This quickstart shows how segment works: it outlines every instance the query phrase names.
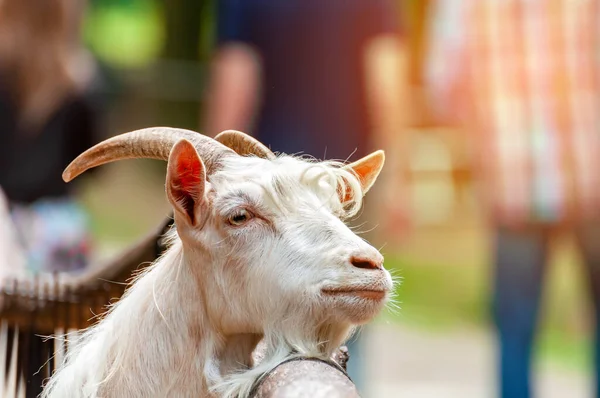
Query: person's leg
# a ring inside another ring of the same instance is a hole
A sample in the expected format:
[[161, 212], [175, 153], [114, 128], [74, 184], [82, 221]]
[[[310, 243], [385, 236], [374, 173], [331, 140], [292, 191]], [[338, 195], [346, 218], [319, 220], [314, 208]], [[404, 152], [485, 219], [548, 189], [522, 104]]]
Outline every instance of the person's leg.
[[600, 397], [600, 223], [593, 225], [582, 226], [576, 230], [576, 237], [580, 247], [587, 272], [588, 272], [588, 277], [594, 309], [595, 321], [595, 341], [594, 362], [596, 371], [595, 384], [595, 396]]
[[527, 398], [531, 396], [530, 375], [532, 348], [534, 339], [544, 271], [548, 249], [548, 235], [541, 230], [533, 229], [525, 231], [512, 231], [501, 229], [496, 231], [495, 252], [495, 273], [493, 295], [493, 313], [499, 340], [499, 378], [500, 398]]

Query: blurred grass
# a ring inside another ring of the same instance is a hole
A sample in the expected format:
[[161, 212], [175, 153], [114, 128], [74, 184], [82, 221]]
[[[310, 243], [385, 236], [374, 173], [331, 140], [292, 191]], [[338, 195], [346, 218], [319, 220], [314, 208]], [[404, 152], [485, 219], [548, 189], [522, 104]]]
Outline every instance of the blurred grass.
[[110, 65], [123, 68], [138, 67], [143, 66], [156, 59], [162, 50], [165, 40], [164, 36], [163, 15], [160, 3], [155, 0], [130, 0], [125, 2], [113, 1], [97, 1], [90, 8], [86, 16], [84, 27], [84, 38], [86, 43], [98, 58]]
[[[396, 322], [415, 327], [443, 333], [452, 329], [469, 327], [493, 329], [490, 310], [490, 266], [485, 264], [476, 265], [470, 264], [460, 265], [418, 260], [413, 257], [396, 254], [386, 256], [386, 265], [393, 274], [402, 277], [401, 282], [396, 289], [399, 310], [387, 310], [381, 320]], [[577, 266], [572, 260], [573, 252], [556, 255], [548, 271], [546, 288], [543, 295], [539, 321], [538, 337], [535, 348], [535, 357], [538, 364], [548, 361], [566, 369], [581, 371], [589, 370], [592, 348], [589, 333], [589, 314], [585, 287]]]
[[137, 159], [104, 166], [98, 169], [98, 174], [92, 177], [82, 176], [78, 186], [80, 202], [89, 211], [92, 232], [97, 244], [98, 257], [103, 258], [120, 250], [148, 233], [155, 228], [170, 214], [168, 204], [164, 192], [165, 165], [158, 161]]

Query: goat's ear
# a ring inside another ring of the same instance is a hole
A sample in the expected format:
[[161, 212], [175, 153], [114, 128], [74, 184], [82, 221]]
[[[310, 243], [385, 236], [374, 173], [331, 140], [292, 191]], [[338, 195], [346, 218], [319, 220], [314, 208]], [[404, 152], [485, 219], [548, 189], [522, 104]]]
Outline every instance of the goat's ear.
[[205, 188], [206, 174], [204, 165], [192, 143], [188, 140], [182, 139], [175, 144], [170, 153], [168, 162], [166, 188], [168, 198], [175, 211], [179, 212], [191, 225], [195, 225], [198, 221], [199, 215], [199, 208], [204, 203], [205, 197]]
[[[385, 156], [384, 151], [378, 150], [348, 165], [344, 166], [347, 170], [351, 170], [358, 177], [363, 193], [365, 195], [372, 186], [373, 186], [383, 167], [385, 160]], [[344, 202], [347, 198], [345, 198]]]

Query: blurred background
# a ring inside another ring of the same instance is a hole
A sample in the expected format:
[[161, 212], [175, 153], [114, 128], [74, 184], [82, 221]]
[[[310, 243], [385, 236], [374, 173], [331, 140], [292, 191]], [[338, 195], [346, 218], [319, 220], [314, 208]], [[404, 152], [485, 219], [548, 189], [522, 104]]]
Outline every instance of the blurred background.
[[[432, 0], [396, 0], [390, 15], [399, 29], [384, 32], [397, 35], [396, 54], [384, 58], [373, 81], [384, 80], [386, 70], [391, 74], [387, 83], [379, 83], [392, 93], [376, 112], [382, 123], [370, 133], [368, 146], [387, 150], [387, 168], [374, 194], [372, 216], [373, 238], [386, 257], [386, 267], [402, 279], [397, 288], [397, 308], [391, 307], [359, 334], [360, 387], [365, 397], [489, 397], [498, 394], [499, 354], [498, 337], [492, 313], [498, 223], [491, 217], [481, 193], [481, 158], [496, 156], [476, 145], [494, 140], [463, 120], [483, 120], [467, 109], [466, 118], [448, 117], [438, 110], [448, 100], [454, 105], [469, 94], [460, 89], [451, 96], [435, 95], [443, 72], [472, 71], [474, 54], [461, 58], [460, 44], [479, 36], [478, 49], [486, 39], [467, 29], [459, 39], [460, 25], [447, 24], [448, 9], [468, 15], [473, 4], [483, 7], [490, 22], [490, 42], [501, 49], [514, 45], [524, 54], [528, 45], [520, 43], [526, 32], [513, 33], [521, 25], [509, 18], [493, 18], [488, 15], [514, 12], [525, 21], [530, 12], [532, 22], [522, 24], [528, 29], [541, 29], [545, 17], [570, 24], [587, 4], [598, 9], [596, 1], [506, 1], [508, 12], [495, 1], [450, 1], [444, 8]], [[93, 98], [101, 111], [92, 141], [143, 127], [163, 125], [186, 128], [214, 135], [223, 123], [214, 120], [215, 107], [228, 105], [210, 98], [218, 68], [213, 61], [219, 45], [219, 12], [223, 12], [217, 0], [91, 0], [82, 12], [80, 38], [94, 61]], [[536, 339], [532, 343], [532, 387], [538, 397], [593, 397], [595, 311], [590, 300], [589, 278], [575, 235], [567, 228], [549, 238], [549, 252], [541, 296]], [[164, 193], [164, 163], [137, 159], [103, 166], [92, 175], [82, 175], [74, 194], [77, 202], [89, 216], [93, 246], [92, 263], [112, 256], [159, 224], [170, 211]], [[570, 55], [567, 39], [590, 44], [590, 62], [597, 62], [599, 37], [579, 36], [571, 24], [567, 31], [560, 46]], [[525, 108], [504, 114], [517, 140], [519, 126], [513, 121], [528, 111], [523, 102], [511, 102], [507, 105]], [[251, 123], [224, 127], [252, 131]], [[598, 30], [597, 18], [586, 20], [591, 31]], [[355, 2], [330, 2], [341, 9]], [[548, 71], [547, 63], [531, 63], [540, 70]], [[520, 148], [509, 143], [504, 146], [517, 153]], [[353, 66], [340, 62], [340, 72]], [[517, 54], [509, 67], [517, 70]], [[549, 12], [542, 9], [546, 2], [554, 7]], [[552, 145], [541, 157], [551, 157]], [[514, 168], [512, 178], [523, 177]], [[456, 117], [462, 115], [459, 110], [449, 112]], [[502, 195], [497, 189], [487, 196]], [[569, 9], [570, 3], [577, 3], [579, 8]], [[513, 26], [497, 25], [510, 20]], [[560, 79], [560, 74], [547, 79]]]

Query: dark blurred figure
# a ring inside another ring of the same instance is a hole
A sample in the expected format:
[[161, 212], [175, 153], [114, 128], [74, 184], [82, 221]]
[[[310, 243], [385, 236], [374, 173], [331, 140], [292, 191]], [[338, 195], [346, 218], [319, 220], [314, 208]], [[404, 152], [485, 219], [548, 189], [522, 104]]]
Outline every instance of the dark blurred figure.
[[[251, 134], [275, 151], [291, 154], [307, 154], [321, 159], [356, 160], [376, 147], [390, 148], [385, 142], [390, 135], [400, 131], [402, 122], [398, 116], [402, 107], [398, 98], [403, 86], [402, 74], [403, 44], [398, 26], [398, 12], [391, 2], [384, 0], [323, 1], [319, 0], [223, 0], [218, 2], [218, 22], [217, 49], [212, 72], [205, 132], [213, 136], [222, 130], [237, 129]], [[363, 383], [360, 348], [354, 337], [349, 344], [350, 352], [349, 372], [360, 390]], [[377, 198], [377, 194], [369, 194], [367, 201], [371, 198]], [[376, 218], [364, 217], [371, 222]]]
[[596, 315], [596, 367], [599, 372], [600, 250], [600, 69], [600, 2], [596, 0], [573, 1], [569, 0], [439, 0], [432, 14], [431, 49], [428, 74], [434, 102], [441, 113], [458, 118], [466, 128], [477, 158], [477, 170], [489, 223], [495, 240], [493, 310], [500, 346], [500, 396], [508, 398], [523, 398], [531, 396], [530, 376], [532, 352], [543, 280], [546, 272], [549, 243], [552, 235], [560, 230], [575, 233], [582, 252]]
[[0, 5], [0, 188], [8, 198], [11, 214], [22, 243], [27, 253], [27, 266], [29, 272], [56, 271], [76, 271], [86, 266], [90, 250], [90, 241], [86, 214], [72, 196], [72, 184], [66, 185], [61, 178], [62, 170], [80, 153], [91, 146], [97, 138], [98, 120], [96, 102], [90, 91], [96, 77], [96, 65], [80, 44], [80, 26], [85, 6], [85, 1], [69, 0], [1, 0]]
[[398, 45], [399, 32], [397, 26], [398, 15], [395, 8], [385, 0], [351, 0], [346, 2], [253, 0], [247, 1], [225, 0], [218, 2], [218, 51], [215, 58], [207, 118], [206, 133], [213, 134], [232, 128], [251, 133], [274, 150], [287, 153], [303, 152], [320, 158], [335, 159], [358, 158], [368, 153], [372, 145], [369, 139], [376, 121], [372, 120], [369, 94], [383, 95], [367, 91], [386, 90], [375, 80], [384, 78], [367, 74], [370, 60], [367, 56], [369, 49], [376, 51], [375, 47]]

